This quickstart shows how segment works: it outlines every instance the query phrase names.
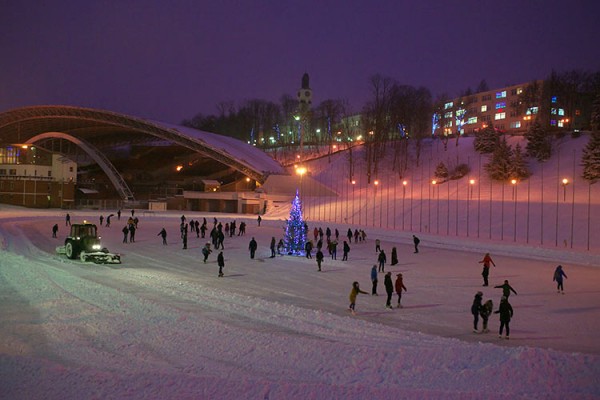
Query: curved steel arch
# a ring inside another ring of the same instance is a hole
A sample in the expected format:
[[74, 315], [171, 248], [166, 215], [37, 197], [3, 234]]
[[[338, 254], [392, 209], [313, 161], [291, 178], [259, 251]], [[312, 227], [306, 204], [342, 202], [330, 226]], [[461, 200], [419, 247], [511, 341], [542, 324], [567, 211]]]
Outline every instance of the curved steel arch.
[[45, 132], [47, 133], [40, 134], [28, 139], [28, 142], [35, 143], [47, 139], [55, 138], [68, 140], [81, 148], [98, 164], [108, 177], [120, 195], [125, 200], [135, 200], [132, 192], [121, 175], [109, 160], [94, 146], [82, 139], [60, 132]]
[[[213, 159], [240, 172], [258, 182], [264, 183], [269, 173], [285, 173], [282, 167], [278, 165], [270, 171], [261, 170], [245, 160], [228, 153], [225, 149], [216, 147], [201, 139], [180, 133], [175, 127], [166, 127], [140, 119], [107, 111], [67, 106], [35, 106], [10, 111], [0, 114], [0, 132], [5, 132], [24, 141], [29, 139], [21, 139], [21, 125], [26, 125], [26, 132], [29, 128], [38, 132], [86, 130], [103, 126], [116, 127], [128, 131], [150, 135], [176, 144]], [[252, 146], [248, 146], [248, 153], [256, 150]], [[231, 138], [223, 137], [223, 146], [227, 145], [226, 140]]]

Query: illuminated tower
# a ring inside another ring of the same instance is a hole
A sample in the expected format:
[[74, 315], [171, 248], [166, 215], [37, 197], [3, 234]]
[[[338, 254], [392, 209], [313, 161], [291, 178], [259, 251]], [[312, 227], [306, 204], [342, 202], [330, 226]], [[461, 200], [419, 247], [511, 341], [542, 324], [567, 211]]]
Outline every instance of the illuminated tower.
[[298, 92], [297, 95], [299, 106], [298, 112], [299, 130], [300, 154], [300, 162], [303, 162], [303, 139], [305, 131], [305, 126], [308, 115], [312, 102], [312, 91], [309, 86], [309, 77], [308, 73], [304, 73], [302, 78], [301, 87]]

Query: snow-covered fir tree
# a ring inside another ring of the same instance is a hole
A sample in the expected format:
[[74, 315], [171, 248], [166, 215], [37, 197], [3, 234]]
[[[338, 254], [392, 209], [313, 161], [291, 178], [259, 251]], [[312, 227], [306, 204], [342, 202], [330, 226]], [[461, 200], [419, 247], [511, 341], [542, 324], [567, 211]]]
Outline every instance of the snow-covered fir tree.
[[449, 171], [445, 164], [441, 161], [437, 166], [434, 175], [437, 179], [438, 178], [446, 180], [447, 179], [449, 175]]
[[302, 214], [302, 206], [298, 191], [297, 190], [295, 197], [292, 202], [292, 206], [290, 212], [290, 216], [286, 223], [284, 240], [285, 250], [288, 255], [304, 255], [304, 251], [306, 240], [306, 229]]
[[524, 136], [527, 141], [526, 149], [529, 156], [533, 157], [538, 161], [542, 162], [547, 160], [551, 157], [552, 151], [552, 139], [548, 131], [542, 127], [540, 123], [536, 120], [529, 128], [529, 129]]
[[512, 149], [505, 140], [504, 136], [498, 143], [492, 155], [491, 162], [485, 165], [485, 169], [491, 179], [501, 181], [505, 181], [511, 178], [511, 173], [512, 169], [511, 165], [512, 157]]
[[596, 131], [600, 131], [600, 93], [598, 93], [595, 98], [592, 105], [591, 118], [591, 126], [592, 130]]
[[600, 177], [600, 131], [596, 131], [591, 133], [589, 141], [583, 151], [582, 157], [583, 173], [583, 178], [594, 184]]
[[493, 152], [499, 140], [499, 136], [492, 125], [490, 125], [476, 133], [473, 143], [475, 150], [480, 153], [488, 154]]
[[524, 155], [520, 144], [517, 143], [514, 150], [512, 159], [511, 168], [511, 173], [510, 173], [513, 178], [519, 179], [524, 179], [528, 178], [531, 174], [528, 168], [527, 162]]

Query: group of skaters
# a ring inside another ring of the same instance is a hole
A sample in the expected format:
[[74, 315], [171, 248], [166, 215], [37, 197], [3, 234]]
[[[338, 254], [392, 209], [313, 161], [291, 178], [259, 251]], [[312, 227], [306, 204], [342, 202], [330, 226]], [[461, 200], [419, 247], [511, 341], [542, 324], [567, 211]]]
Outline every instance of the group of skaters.
[[[493, 312], [493, 301], [490, 299], [483, 303], [483, 292], [479, 291], [475, 294], [471, 310], [473, 317], [473, 333], [489, 333], [488, 322], [489, 317], [492, 313], [499, 314], [500, 321], [499, 332], [499, 338], [509, 339], [510, 335], [510, 322], [514, 314], [513, 308], [509, 301], [511, 293], [517, 294], [516, 290], [510, 285], [508, 280], [505, 280], [503, 284], [494, 286], [494, 288], [502, 289], [502, 294], [499, 306], [497, 310]], [[484, 265], [482, 273], [483, 279], [483, 287], [490, 285], [488, 281], [490, 266], [497, 267], [489, 253], [485, 253], [484, 258], [478, 262]], [[553, 281], [557, 283], [557, 292], [564, 295], [564, 286], [563, 279], [567, 277], [562, 268], [562, 265], [558, 265], [555, 270], [553, 276]], [[481, 331], [478, 330], [479, 317], [481, 317], [483, 326]]]

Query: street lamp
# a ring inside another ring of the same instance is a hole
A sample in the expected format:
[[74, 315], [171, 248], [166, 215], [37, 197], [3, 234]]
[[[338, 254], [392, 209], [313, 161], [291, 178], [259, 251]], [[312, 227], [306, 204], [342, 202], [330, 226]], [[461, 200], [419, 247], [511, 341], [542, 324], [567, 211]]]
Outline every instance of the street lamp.
[[475, 183], [475, 179], [470, 179], [469, 182], [467, 200], [467, 237], [469, 237], [470, 211], [470, 199], [472, 196], [472, 188]]
[[516, 179], [512, 179], [511, 182], [512, 186], [513, 184], [513, 189], [514, 209], [514, 216], [513, 237], [513, 241], [516, 242], [516, 234], [517, 214], [517, 185], [518, 181]]
[[402, 229], [404, 232], [405, 226], [405, 200], [406, 190], [406, 186], [408, 183], [405, 179], [402, 183], [403, 187], [402, 207], [402, 218], [403, 216], [402, 225]]
[[374, 182], [374, 190], [373, 209], [373, 227], [375, 227], [376, 206], [377, 188], [379, 182], [380, 181], [376, 180]]
[[569, 183], [569, 180], [567, 178], [563, 178], [562, 180], [563, 192], [563, 201], [566, 201], [566, 188]]

